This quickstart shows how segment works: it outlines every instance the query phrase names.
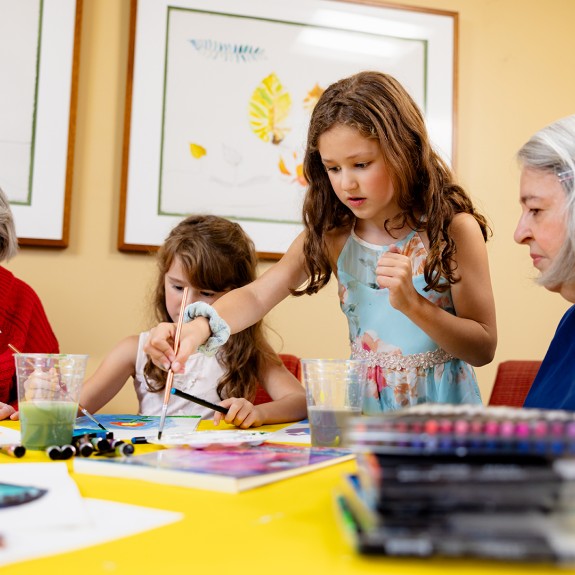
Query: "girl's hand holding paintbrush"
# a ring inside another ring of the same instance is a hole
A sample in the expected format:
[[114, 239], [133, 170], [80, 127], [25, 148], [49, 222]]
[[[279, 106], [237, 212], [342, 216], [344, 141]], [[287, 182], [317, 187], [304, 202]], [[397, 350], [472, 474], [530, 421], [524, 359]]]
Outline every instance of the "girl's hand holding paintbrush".
[[[181, 362], [176, 362], [176, 355], [172, 347], [174, 343], [176, 330], [176, 325], [172, 323], [161, 323], [150, 331], [150, 335], [144, 347], [144, 351], [149, 355], [154, 363], [165, 370], [171, 369], [175, 373], [184, 373], [185, 361]], [[182, 324], [179, 342], [178, 356], [186, 358], [197, 351], [199, 346], [205, 342], [209, 337], [211, 333], [210, 327], [207, 319], [203, 317], [197, 317], [191, 322]], [[199, 338], [195, 337], [199, 330], [203, 333]]]

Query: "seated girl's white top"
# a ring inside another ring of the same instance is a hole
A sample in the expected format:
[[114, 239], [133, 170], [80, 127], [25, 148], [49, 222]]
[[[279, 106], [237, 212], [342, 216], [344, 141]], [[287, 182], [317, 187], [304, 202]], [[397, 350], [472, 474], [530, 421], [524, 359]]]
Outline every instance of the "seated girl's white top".
[[[185, 369], [185, 374], [174, 374], [173, 387], [217, 405], [221, 400], [217, 393], [217, 385], [220, 379], [224, 375], [224, 371], [215, 356], [207, 356], [201, 353], [196, 353], [189, 357]], [[164, 390], [155, 393], [148, 390], [143, 371], [147, 361], [147, 355], [143, 352], [143, 347], [147, 339], [149, 332], [140, 333], [134, 383], [135, 390], [138, 398], [140, 415], [161, 415], [164, 397]], [[201, 415], [203, 420], [213, 418], [214, 411], [188, 400], [171, 394], [167, 414], [172, 416], [181, 415]]]

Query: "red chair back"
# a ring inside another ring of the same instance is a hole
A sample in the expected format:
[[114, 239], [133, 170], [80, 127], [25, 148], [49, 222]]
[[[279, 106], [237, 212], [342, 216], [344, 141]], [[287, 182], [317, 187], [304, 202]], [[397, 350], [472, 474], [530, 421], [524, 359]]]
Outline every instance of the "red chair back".
[[489, 405], [500, 405], [516, 407], [522, 407], [526, 396], [537, 373], [542, 361], [524, 360], [508, 360], [499, 364], [494, 384], [488, 404]]
[[[288, 370], [299, 380], [301, 381], [301, 367], [299, 357], [291, 354], [279, 354], [279, 356]], [[254, 405], [268, 402], [272, 400], [266, 390], [259, 384], [256, 394]]]

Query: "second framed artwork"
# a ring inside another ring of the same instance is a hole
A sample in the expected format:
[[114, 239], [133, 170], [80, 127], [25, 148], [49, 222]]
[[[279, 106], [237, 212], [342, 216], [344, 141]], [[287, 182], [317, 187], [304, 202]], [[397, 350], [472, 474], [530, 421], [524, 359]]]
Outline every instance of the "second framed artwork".
[[404, 85], [424, 113], [431, 139], [444, 158], [451, 163], [454, 145], [457, 13], [399, 7], [373, 2], [334, 0], [245, 0], [240, 3], [234, 0], [131, 0], [130, 53], [118, 249], [146, 252], [160, 245], [174, 225], [189, 213], [211, 213], [237, 221], [253, 239], [261, 259], [278, 259], [301, 230], [301, 207], [306, 188], [302, 167], [308, 123], [312, 109], [327, 85], [363, 70], [377, 70], [392, 75]]
[[68, 246], [70, 206], [72, 189], [81, 26], [83, 0], [0, 0], [0, 76], [3, 82], [0, 94], [0, 187], [9, 199], [20, 245], [64, 248]]

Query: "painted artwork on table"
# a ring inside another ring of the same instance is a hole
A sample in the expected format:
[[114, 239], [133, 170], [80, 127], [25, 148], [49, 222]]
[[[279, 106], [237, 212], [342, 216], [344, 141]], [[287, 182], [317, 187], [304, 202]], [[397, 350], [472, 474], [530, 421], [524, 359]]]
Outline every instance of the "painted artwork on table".
[[29, 485], [19, 485], [0, 482], [0, 508], [2, 508], [20, 505], [33, 501], [41, 497], [47, 493], [47, 490]]
[[[160, 422], [160, 416], [152, 416], [129, 414], [96, 414], [95, 417], [100, 424], [104, 426], [106, 430], [113, 433], [115, 439], [130, 440], [135, 437], [142, 437], [151, 438], [157, 436]], [[190, 416], [166, 416], [163, 433], [165, 439], [175, 435], [183, 435], [195, 432], [200, 421], [200, 416], [194, 415]], [[76, 419], [74, 435], [85, 433], [101, 432], [101, 429], [93, 421], [86, 416], [81, 416]]]
[[402, 82], [425, 113], [433, 141], [449, 162], [452, 151], [454, 51], [455, 19], [453, 13], [429, 13], [348, 1], [298, 0], [288, 3], [277, 0], [244, 2], [187, 0], [147, 3], [134, 1], [134, 59], [130, 77], [129, 111], [122, 191], [123, 196], [119, 244], [120, 249], [147, 249], [160, 245], [171, 228], [188, 213], [211, 213], [237, 221], [254, 240], [260, 256], [278, 259], [301, 230], [301, 209], [306, 186], [302, 166], [310, 114], [325, 88], [339, 79], [369, 68], [389, 73]]

